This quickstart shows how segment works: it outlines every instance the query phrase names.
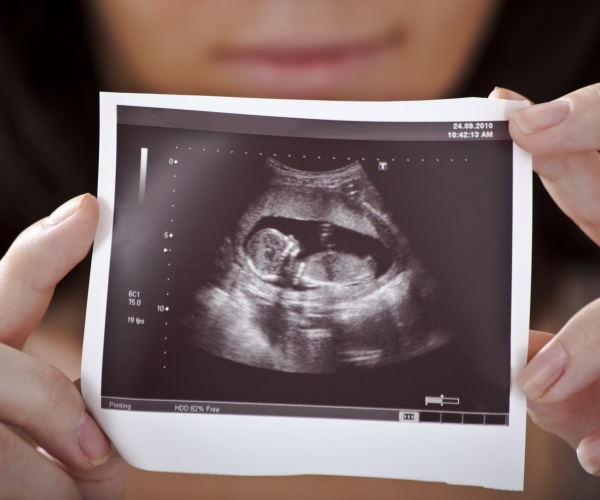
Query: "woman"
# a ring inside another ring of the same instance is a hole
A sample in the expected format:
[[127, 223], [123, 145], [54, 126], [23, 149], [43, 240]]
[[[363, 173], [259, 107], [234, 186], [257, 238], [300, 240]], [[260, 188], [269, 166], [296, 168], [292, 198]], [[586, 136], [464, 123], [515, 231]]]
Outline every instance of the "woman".
[[[515, 89], [538, 103], [565, 96], [513, 115], [510, 132], [517, 143], [536, 156], [534, 167], [561, 209], [595, 242], [600, 242], [599, 170], [600, 93], [597, 87], [582, 88], [600, 80], [600, 71], [593, 61], [599, 47], [600, 4], [596, 2], [562, 2], [479, 0], [430, 1], [294, 0], [207, 0], [195, 3], [186, 1], [96, 0], [84, 5], [74, 2], [58, 7], [31, 1], [1, 7], [0, 70], [2, 114], [0, 118], [2, 217], [0, 228], [3, 249], [24, 227], [73, 194], [94, 190], [97, 143], [97, 90], [327, 99], [422, 99], [488, 94], [495, 85]], [[65, 376], [19, 351], [43, 314], [56, 284], [87, 252], [96, 226], [97, 205], [92, 196], [76, 197], [22, 235], [0, 263], [0, 379], [11, 381], [0, 388], [0, 421], [19, 427], [66, 467], [58, 467], [0, 426], [1, 449], [10, 451], [0, 463], [0, 480], [5, 492], [34, 497], [54, 492], [57, 498], [68, 498], [81, 492], [84, 496], [114, 498], [123, 488], [123, 465], [118, 457], [110, 457], [110, 445], [86, 411], [77, 391]], [[531, 401], [530, 410], [536, 421], [577, 448], [582, 465], [594, 475], [600, 466], [600, 441], [597, 409], [600, 333], [596, 333], [593, 307], [576, 316], [520, 376], [519, 383]], [[537, 188], [534, 323], [550, 297], [542, 293], [555, 278], [547, 270], [574, 260], [593, 259], [597, 248], [570, 227]], [[550, 339], [545, 333], [532, 335], [531, 356]], [[496, 90], [493, 97], [521, 98], [508, 90]]]

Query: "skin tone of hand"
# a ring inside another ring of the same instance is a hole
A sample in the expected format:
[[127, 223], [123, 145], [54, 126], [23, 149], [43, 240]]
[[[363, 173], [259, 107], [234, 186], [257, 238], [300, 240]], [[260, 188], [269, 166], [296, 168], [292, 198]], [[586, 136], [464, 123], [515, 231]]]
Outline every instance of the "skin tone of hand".
[[[92, 195], [83, 195], [64, 204], [51, 215], [25, 230], [0, 262], [0, 301], [3, 305], [0, 323], [0, 399], [0, 498], [7, 498], [114, 499], [123, 496], [124, 476], [124, 461], [111, 450], [109, 442], [92, 418], [86, 411], [78, 387], [58, 370], [21, 352], [26, 340], [44, 315], [56, 285], [89, 251], [94, 235], [98, 218], [98, 203]], [[3, 424], [19, 428], [38, 448], [27, 442]]]
[[[528, 398], [528, 411], [532, 419], [544, 429], [560, 437], [576, 449], [580, 463], [587, 472], [600, 477], [600, 301], [596, 300], [582, 309], [555, 336], [532, 330], [529, 351], [530, 362], [517, 378], [517, 382]], [[534, 155], [534, 169], [540, 176], [546, 188], [558, 205], [595, 243], [600, 245], [600, 131], [600, 83], [577, 91], [551, 102], [539, 104], [512, 114], [509, 126], [512, 138], [520, 146]], [[522, 100], [522, 96], [504, 89], [496, 89], [491, 97]]]

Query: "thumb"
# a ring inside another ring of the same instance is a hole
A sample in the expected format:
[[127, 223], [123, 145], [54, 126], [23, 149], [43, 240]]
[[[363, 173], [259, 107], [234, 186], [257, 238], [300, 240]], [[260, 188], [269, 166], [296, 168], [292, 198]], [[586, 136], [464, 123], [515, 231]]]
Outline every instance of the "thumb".
[[98, 205], [95, 198], [88, 194], [72, 199], [57, 209], [53, 214], [29, 227], [17, 238], [0, 263], [0, 302], [2, 309], [0, 316], [0, 343], [21, 349], [29, 335], [44, 315], [56, 285], [71, 269], [85, 257], [92, 243], [98, 218]]
[[[545, 157], [557, 155], [565, 155], [600, 150], [600, 84], [594, 84], [568, 94], [553, 101], [538, 104], [511, 113], [511, 136], [523, 148], [535, 155]], [[504, 89], [498, 89], [503, 98], [524, 99], [519, 95]]]
[[[554, 101], [533, 105], [510, 114], [509, 130], [512, 138], [520, 147], [534, 155], [533, 168], [539, 175], [546, 189], [563, 212], [568, 216], [596, 243], [600, 245], [600, 153], [600, 83], [573, 92]], [[515, 92], [504, 89], [496, 89], [490, 97], [520, 100], [525, 99]]]

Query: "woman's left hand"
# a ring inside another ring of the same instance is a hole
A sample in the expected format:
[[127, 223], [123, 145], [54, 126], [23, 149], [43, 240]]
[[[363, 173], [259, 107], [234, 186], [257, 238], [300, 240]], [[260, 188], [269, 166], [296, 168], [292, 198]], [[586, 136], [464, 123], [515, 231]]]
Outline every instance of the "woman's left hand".
[[[530, 337], [529, 362], [516, 381], [528, 398], [528, 413], [539, 426], [563, 439], [576, 449], [581, 465], [591, 474], [600, 476], [600, 299], [581, 309], [555, 336], [533, 330]], [[576, 91], [553, 101], [539, 104], [511, 113], [509, 127], [512, 138], [519, 146], [533, 155], [533, 168], [556, 203], [581, 229], [592, 240], [600, 246], [600, 117], [600, 83]], [[522, 96], [506, 89], [496, 89], [490, 97], [523, 100]]]

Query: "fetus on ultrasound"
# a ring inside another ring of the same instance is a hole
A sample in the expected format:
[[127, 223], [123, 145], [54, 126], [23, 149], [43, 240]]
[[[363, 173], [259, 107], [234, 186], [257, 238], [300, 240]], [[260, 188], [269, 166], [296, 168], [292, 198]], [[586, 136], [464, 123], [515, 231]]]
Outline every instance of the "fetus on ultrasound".
[[450, 342], [450, 334], [433, 320], [427, 310], [433, 306], [435, 283], [410, 250], [408, 240], [385, 209], [383, 200], [359, 163], [355, 162], [334, 170], [314, 172], [295, 169], [269, 157], [266, 164], [269, 174], [264, 190], [248, 208], [219, 248], [212, 279], [196, 292], [192, 323], [194, 344], [212, 354], [236, 362], [260, 368], [297, 373], [330, 373], [346, 368], [373, 368], [400, 362], [423, 354]]

